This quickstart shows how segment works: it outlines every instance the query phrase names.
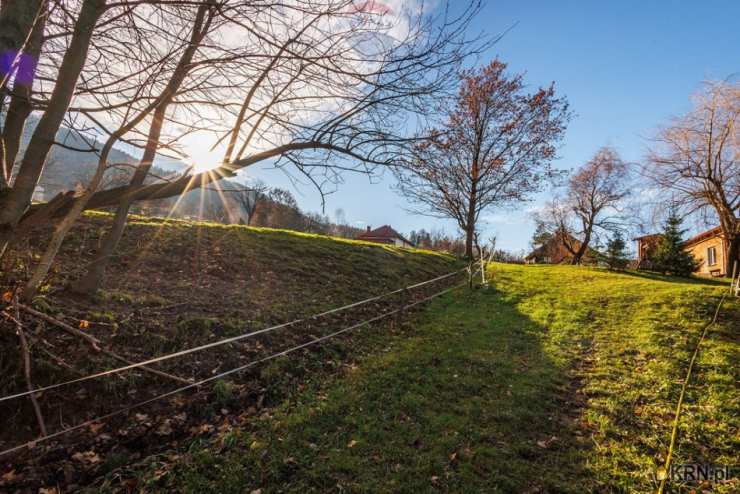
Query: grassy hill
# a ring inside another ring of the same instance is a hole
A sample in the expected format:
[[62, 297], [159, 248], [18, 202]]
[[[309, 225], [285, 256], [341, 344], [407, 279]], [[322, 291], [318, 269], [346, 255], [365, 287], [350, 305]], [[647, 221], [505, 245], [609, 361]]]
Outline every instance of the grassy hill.
[[[460, 269], [458, 261], [444, 254], [278, 230], [134, 217], [126, 231], [103, 290], [94, 299], [76, 297], [68, 289], [81, 274], [111, 216], [95, 212], [86, 216], [64, 245], [57, 266], [33, 305], [38, 309], [74, 327], [87, 320], [85, 332], [129, 360], [138, 361], [297, 319]], [[143, 413], [156, 418], [152, 427], [158, 427], [172, 415], [187, 412], [187, 419], [172, 425], [172, 433], [163, 438], [145, 427], [130, 427], [126, 416], [107, 422], [101, 430], [89, 430], [38, 446], [34, 451], [8, 461], [0, 458], [0, 477], [5, 469], [17, 472], [14, 486], [84, 485], [130, 456], [154, 454], [192, 436], [190, 430], [210, 421], [228, 407], [231, 413], [260, 413], [303, 385], [307, 376], [333, 372], [344, 364], [346, 356], [365, 351], [350, 335], [332, 341], [317, 351], [306, 349], [290, 359], [298, 365], [289, 373], [275, 374], [270, 366], [257, 367], [239, 375], [238, 379], [203, 388], [146, 408]], [[157, 368], [185, 379], [202, 379], [252, 360], [310, 340], [393, 307], [407, 298], [420, 297], [449, 285], [450, 279], [420, 289], [302, 324], [159, 364]], [[177, 382], [136, 371], [49, 391], [40, 396], [41, 409], [52, 432], [180, 386]], [[122, 365], [53, 325], [25, 314], [23, 321], [31, 341], [34, 384], [39, 387]], [[37, 437], [38, 429], [28, 398], [0, 403], [0, 412], [7, 419], [0, 431], [0, 449]], [[0, 294], [26, 276], [48, 239], [43, 232], [2, 259]], [[0, 342], [0, 396], [25, 389], [14, 328], [2, 326]], [[105, 460], [102, 464], [82, 465], [69, 459], [74, 453], [92, 450]], [[100, 444], [99, 434], [106, 434], [109, 440]], [[0, 491], [9, 488], [0, 481]]]
[[[367, 348], [378, 348], [340, 375], [312, 382], [266, 414], [225, 429], [209, 441], [191, 443], [189, 450], [136, 471], [148, 492], [503, 492], [650, 492], [655, 490], [654, 472], [666, 453], [681, 380], [698, 337], [726, 285], [705, 281], [686, 281], [634, 273], [615, 274], [593, 269], [564, 266], [526, 266], [496, 265], [491, 268], [493, 287], [472, 292], [459, 290], [434, 303], [414, 328], [403, 334], [374, 332], [364, 340]], [[737, 392], [740, 306], [736, 299], [728, 302], [704, 344], [686, 401], [675, 461], [737, 465], [737, 418], [740, 408]], [[737, 478], [732, 483], [715, 485], [713, 492], [738, 492]], [[111, 477], [96, 488], [108, 491], [121, 486]], [[673, 492], [695, 492], [696, 486], [672, 485]], [[281, 370], [288, 373], [292, 365], [286, 361]]]
[[[390, 318], [250, 369], [246, 372], [101, 423], [1, 463], [0, 490], [60, 486], [63, 491], [114, 492], [327, 492], [649, 492], [655, 488], [653, 474], [666, 452], [677, 397], [690, 355], [726, 284], [710, 280], [682, 280], [639, 273], [611, 273], [597, 269], [566, 266], [525, 266], [494, 264], [490, 267], [491, 288], [471, 291], [463, 287], [402, 318]], [[88, 332], [130, 360], [140, 360], [305, 316], [458, 269], [460, 264], [446, 255], [267, 229], [133, 218], [102, 294], [93, 300], [73, 297], [64, 287], [75, 281], [110, 217], [92, 213], [64, 246], [62, 261], [35, 307], [72, 325], [89, 320]], [[686, 402], [675, 461], [737, 464], [737, 439], [740, 303], [729, 300], [703, 346]], [[200, 379], [317, 338], [451, 285], [452, 279], [419, 290], [266, 335], [164, 363], [158, 368], [184, 378]], [[77, 423], [180, 386], [139, 371], [44, 393], [40, 400], [50, 430]], [[46, 323], [25, 317], [26, 328], [33, 337], [34, 383], [38, 386], [121, 365]], [[9, 418], [0, 438], [3, 447], [34, 437], [37, 430], [29, 402], [0, 403], [0, 413]], [[22, 274], [46, 241], [40, 236], [5, 260], [3, 284]], [[0, 360], [2, 394], [25, 388], [15, 358]], [[4, 355], [15, 355], [18, 346], [12, 331], [3, 331], [0, 341]], [[740, 487], [736, 481], [715, 486], [713, 492], [731, 493]], [[688, 492], [697, 486], [673, 486], [675, 492]]]

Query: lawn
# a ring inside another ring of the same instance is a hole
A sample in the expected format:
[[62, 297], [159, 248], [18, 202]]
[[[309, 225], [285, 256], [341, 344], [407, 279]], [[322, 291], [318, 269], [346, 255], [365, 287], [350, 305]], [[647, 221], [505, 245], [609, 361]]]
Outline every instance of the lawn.
[[[357, 333], [369, 351], [340, 373], [309, 382], [275, 407], [233, 429], [227, 428], [208, 441], [194, 441], [186, 451], [142, 463], [138, 475], [148, 491], [211, 492], [528, 492], [654, 492], [654, 471], [666, 452], [680, 386], [693, 348], [726, 285], [709, 281], [687, 281], [634, 273], [615, 274], [595, 269], [566, 266], [519, 266], [492, 265], [493, 285], [487, 289], [454, 291], [432, 303], [406, 331], [390, 333], [380, 324]], [[705, 340], [686, 399], [675, 462], [707, 462], [737, 466], [739, 401], [737, 392], [740, 304], [733, 298], [726, 305]], [[705, 492], [738, 493], [738, 480], [705, 488]], [[95, 489], [116, 489], [116, 481], [111, 476]], [[689, 492], [697, 486], [672, 485], [671, 492]], [[284, 360], [280, 369], [290, 371], [290, 360]]]

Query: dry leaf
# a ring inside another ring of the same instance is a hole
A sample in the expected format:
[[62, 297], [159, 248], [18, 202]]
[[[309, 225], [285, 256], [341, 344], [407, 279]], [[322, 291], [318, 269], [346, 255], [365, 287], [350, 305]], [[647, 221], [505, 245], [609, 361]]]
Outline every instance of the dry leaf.
[[81, 463], [92, 464], [96, 464], [102, 461], [98, 454], [91, 450], [84, 452], [78, 452], [72, 455], [72, 459], [73, 459]]
[[173, 431], [173, 430], [171, 426], [171, 423], [169, 419], [167, 419], [156, 429], [155, 433], [158, 435], [163, 435], [161, 436], [170, 435]]
[[89, 321], [85, 320], [80, 320], [79, 323], [79, 328], [82, 329], [88, 329], [90, 325]]
[[356, 446], [357, 442], [356, 440], [352, 440], [348, 443], [347, 447], [350, 448], [354, 448], [352, 447]]
[[13, 482], [18, 476], [15, 471], [14, 469], [7, 472], [0, 477], [0, 479], [4, 482]]
[[547, 448], [553, 443], [559, 439], [555, 436], [551, 436], [549, 439], [545, 440], [541, 440], [536, 442], [537, 445], [542, 448]]
[[13, 293], [10, 291], [6, 291], [3, 295], [2, 297], [5, 302], [11, 302], [13, 298]]
[[95, 434], [98, 433], [99, 430], [104, 427], [104, 424], [99, 422], [97, 423], [93, 423], [89, 425], [89, 428], [91, 432]]

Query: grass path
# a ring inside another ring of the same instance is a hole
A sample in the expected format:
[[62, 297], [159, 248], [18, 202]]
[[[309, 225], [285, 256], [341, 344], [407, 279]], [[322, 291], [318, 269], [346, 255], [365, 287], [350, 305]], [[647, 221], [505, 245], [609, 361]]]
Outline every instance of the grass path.
[[[149, 481], [148, 490], [192, 492], [391, 492], [649, 492], [654, 489], [653, 470], [661, 461], [669, 439], [673, 408], [688, 359], [701, 329], [724, 286], [563, 266], [545, 267], [497, 265], [493, 268], [494, 288], [471, 293], [461, 289], [432, 304], [409, 334], [388, 339], [380, 326], [364, 330], [363, 338], [374, 351], [345, 373], [307, 385], [284, 404], [207, 447], [196, 445], [163, 472], [161, 465], [142, 476]], [[740, 303], [731, 301], [704, 343], [688, 394], [675, 462], [737, 463], [739, 399], [737, 394]], [[717, 486], [713, 492], [737, 492], [738, 480]], [[673, 485], [674, 492], [690, 492], [690, 486]]]

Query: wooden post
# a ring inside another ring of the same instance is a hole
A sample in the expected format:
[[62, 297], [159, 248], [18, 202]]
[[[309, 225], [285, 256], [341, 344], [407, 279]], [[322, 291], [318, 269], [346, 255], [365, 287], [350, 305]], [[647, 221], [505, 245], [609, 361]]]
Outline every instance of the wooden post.
[[473, 273], [474, 259], [472, 259], [470, 263], [468, 268], [469, 280], [469, 289], [472, 290], [473, 288]]

